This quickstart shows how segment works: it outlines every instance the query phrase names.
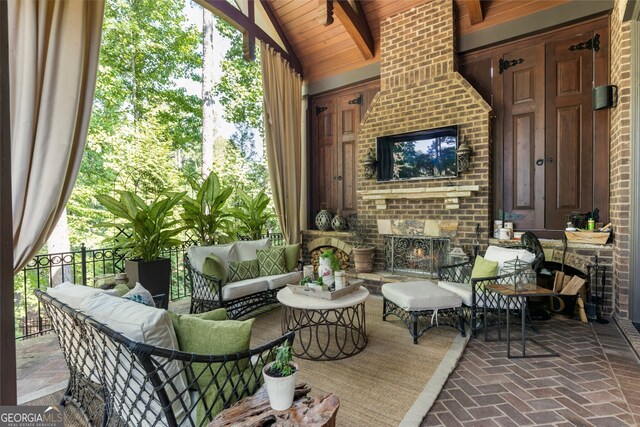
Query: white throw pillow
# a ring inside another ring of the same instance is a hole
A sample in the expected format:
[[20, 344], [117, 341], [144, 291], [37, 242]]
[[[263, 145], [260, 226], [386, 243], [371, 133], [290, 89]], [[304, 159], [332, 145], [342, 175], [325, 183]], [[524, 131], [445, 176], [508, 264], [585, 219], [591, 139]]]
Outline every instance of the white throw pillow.
[[535, 258], [536, 255], [524, 249], [507, 248], [496, 246], [489, 246], [483, 258], [490, 261], [498, 262], [498, 274], [502, 274], [502, 269], [506, 261], [512, 260], [517, 258], [528, 263], [532, 262]]
[[238, 261], [234, 242], [229, 244], [208, 246], [191, 246], [188, 250], [188, 254], [191, 264], [197, 271], [202, 272], [206, 257], [212, 254], [218, 255], [222, 261], [228, 277], [229, 273], [229, 261]]
[[103, 289], [80, 285], [76, 285], [70, 282], [65, 282], [52, 287], [47, 288], [46, 292], [51, 296], [75, 309], [79, 309], [83, 301], [89, 297], [96, 294], [104, 294], [116, 296], [119, 296], [116, 290], [103, 290]]
[[[80, 309], [98, 321], [107, 325], [112, 329], [135, 341], [171, 350], [179, 350], [179, 346], [170, 316], [166, 310], [146, 306], [127, 299], [101, 294], [95, 294], [84, 301]], [[119, 402], [117, 409], [121, 416], [129, 416], [133, 419], [144, 420], [145, 402], [135, 401], [135, 396], [140, 392], [139, 387], [143, 380], [142, 373], [136, 369], [131, 370], [131, 361], [125, 360], [128, 356], [123, 353], [118, 360], [105, 360], [102, 365], [107, 368], [115, 366], [120, 370], [114, 374], [125, 378], [130, 373], [134, 377], [129, 381], [133, 389], [129, 390], [116, 389], [114, 398]], [[188, 383], [181, 361], [173, 361], [164, 366], [164, 371], [168, 377], [173, 377], [173, 387], [166, 388], [170, 400], [180, 394], [188, 408], [190, 404], [190, 397], [187, 391]], [[184, 415], [184, 410], [179, 402], [175, 402], [173, 408], [177, 417]], [[155, 414], [162, 412], [159, 404], [153, 404], [151, 412]], [[155, 393], [151, 384], [146, 383], [146, 392], [151, 394]], [[113, 352], [105, 352], [103, 356], [107, 358], [115, 356]]]
[[236, 253], [239, 261], [248, 261], [257, 259], [257, 250], [263, 250], [267, 249], [271, 246], [270, 239], [266, 238], [261, 240], [249, 241], [239, 241], [235, 243]]
[[155, 305], [152, 294], [146, 289], [137, 281], [135, 287], [124, 295], [122, 297], [129, 300], [152, 307], [155, 307]]

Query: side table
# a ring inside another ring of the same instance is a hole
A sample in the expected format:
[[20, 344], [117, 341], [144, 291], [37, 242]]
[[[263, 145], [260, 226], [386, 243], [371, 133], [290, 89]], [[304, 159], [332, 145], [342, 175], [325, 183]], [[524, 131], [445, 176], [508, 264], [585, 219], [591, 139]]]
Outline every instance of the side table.
[[[514, 358], [539, 357], [556, 357], [560, 355], [532, 339], [529, 339], [547, 352], [543, 354], [526, 355], [526, 334], [525, 329], [527, 306], [529, 297], [540, 297], [555, 296], [559, 294], [546, 288], [538, 287], [532, 290], [525, 290], [517, 291], [512, 287], [494, 284], [486, 285], [485, 290], [497, 294], [497, 307], [493, 307], [498, 310], [498, 332], [501, 328], [501, 318], [500, 313], [504, 306], [506, 310], [507, 346], [507, 358]], [[516, 300], [516, 306], [519, 305], [521, 313], [521, 350], [522, 354], [519, 356], [511, 356], [511, 349], [510, 324], [510, 317], [509, 310], [512, 305], [512, 299]], [[486, 324], [487, 320], [487, 303], [484, 305], [485, 341], [487, 340]], [[507, 302], [503, 305], [503, 299]]]
[[296, 385], [293, 406], [286, 411], [278, 411], [271, 409], [266, 389], [264, 385], [253, 395], [244, 398], [233, 406], [224, 410], [217, 415], [207, 427], [223, 427], [227, 426], [242, 427], [269, 425], [276, 425], [280, 427], [306, 426], [311, 427], [335, 427], [337, 413], [339, 406], [339, 399], [334, 394], [313, 398], [307, 396], [311, 388], [305, 383]]

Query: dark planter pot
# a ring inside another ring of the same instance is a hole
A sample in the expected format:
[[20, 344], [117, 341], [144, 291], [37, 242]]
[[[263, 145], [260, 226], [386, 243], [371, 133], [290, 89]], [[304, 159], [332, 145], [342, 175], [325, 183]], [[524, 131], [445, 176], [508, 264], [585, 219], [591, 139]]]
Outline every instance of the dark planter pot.
[[137, 281], [153, 295], [165, 294], [163, 309], [168, 307], [168, 303], [170, 295], [171, 275], [171, 259], [159, 259], [154, 261], [131, 260], [127, 260], [125, 264], [125, 270], [128, 276], [130, 283], [135, 284]]

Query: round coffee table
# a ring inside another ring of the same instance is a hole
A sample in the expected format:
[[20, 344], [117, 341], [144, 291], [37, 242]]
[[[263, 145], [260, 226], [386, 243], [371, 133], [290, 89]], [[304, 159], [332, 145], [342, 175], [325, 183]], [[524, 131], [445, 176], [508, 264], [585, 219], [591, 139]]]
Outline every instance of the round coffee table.
[[349, 294], [333, 300], [328, 300], [306, 295], [294, 294], [289, 288], [285, 287], [277, 293], [278, 301], [283, 305], [282, 328], [283, 333], [295, 330], [296, 336], [293, 347], [294, 355], [303, 359], [323, 361], [344, 359], [359, 353], [366, 347], [368, 340], [366, 333], [365, 310], [365, 302], [370, 292], [363, 286]]

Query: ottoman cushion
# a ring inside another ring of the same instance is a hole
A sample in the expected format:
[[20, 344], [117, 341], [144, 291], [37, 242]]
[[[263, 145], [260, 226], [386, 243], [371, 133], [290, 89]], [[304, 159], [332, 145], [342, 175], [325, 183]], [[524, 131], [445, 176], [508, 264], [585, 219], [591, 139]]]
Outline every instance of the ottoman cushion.
[[449, 291], [440, 287], [435, 284], [428, 281], [415, 281], [408, 282], [384, 284], [382, 287], [382, 294], [386, 298], [405, 310], [410, 311], [432, 310], [449, 308], [460, 307], [462, 303], [461, 297], [455, 293]]

